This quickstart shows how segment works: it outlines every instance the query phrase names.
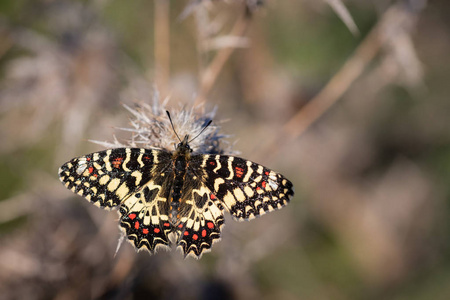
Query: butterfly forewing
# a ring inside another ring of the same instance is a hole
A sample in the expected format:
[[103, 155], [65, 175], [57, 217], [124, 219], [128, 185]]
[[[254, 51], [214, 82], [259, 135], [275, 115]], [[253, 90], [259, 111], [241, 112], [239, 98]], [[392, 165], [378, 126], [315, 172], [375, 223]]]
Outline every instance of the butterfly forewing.
[[131, 195], [151, 179], [155, 172], [153, 170], [156, 166], [158, 161], [163, 160], [165, 156], [170, 154], [161, 151], [133, 148], [118, 148], [89, 154], [81, 157], [75, 158], [61, 166], [59, 173], [60, 179], [66, 187], [79, 195], [83, 196], [96, 205], [105, 208], [112, 208], [120, 205], [122, 201]]
[[272, 210], [281, 208], [287, 204], [294, 193], [292, 183], [280, 174], [270, 170], [263, 166], [241, 158], [237, 157], [221, 155], [201, 155], [194, 156], [192, 160], [195, 165], [199, 165], [198, 172], [204, 183], [207, 187], [217, 198], [223, 202], [225, 206], [234, 217], [239, 220], [251, 219]]

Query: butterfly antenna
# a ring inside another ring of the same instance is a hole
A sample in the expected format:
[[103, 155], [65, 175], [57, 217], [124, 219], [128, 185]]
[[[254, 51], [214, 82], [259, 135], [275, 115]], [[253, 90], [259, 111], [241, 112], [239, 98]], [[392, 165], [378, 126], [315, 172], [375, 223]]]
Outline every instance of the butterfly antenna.
[[179, 140], [181, 142], [182, 142], [175, 129], [170, 115], [169, 111], [166, 110], [166, 112], [170, 121], [172, 127], [174, 132]]
[[205, 131], [205, 130], [212, 122], [212, 120], [209, 120], [209, 121], [197, 135], [188, 142], [189, 143], [192, 141]]

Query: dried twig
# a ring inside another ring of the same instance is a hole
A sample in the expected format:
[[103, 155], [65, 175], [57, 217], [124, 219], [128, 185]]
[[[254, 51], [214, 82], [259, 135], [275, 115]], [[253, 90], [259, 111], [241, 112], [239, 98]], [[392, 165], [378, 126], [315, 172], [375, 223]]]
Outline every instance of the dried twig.
[[[391, 26], [400, 27], [409, 19], [409, 15], [401, 14], [399, 18], [399, 12], [404, 10], [395, 4], [385, 12], [383, 17], [360, 44], [352, 56], [346, 62], [343, 66], [331, 79], [322, 90], [288, 121], [278, 135], [274, 135], [265, 146], [263, 151], [257, 151], [267, 160], [278, 146], [282, 144], [282, 140], [295, 139], [305, 132], [307, 128], [325, 113], [333, 104], [337, 102], [350, 87], [353, 82], [360, 76], [371, 61], [375, 58], [381, 47], [386, 41], [387, 26]], [[390, 33], [396, 30], [392, 28], [389, 28]]]
[[9, 33], [2, 32], [3, 37], [1, 41], [0, 42], [0, 58], [3, 57], [3, 56], [13, 45], [12, 39], [10, 38]]
[[[214, 58], [202, 73], [201, 75], [199, 93], [195, 103], [200, 103], [205, 101], [207, 95], [212, 88], [217, 78], [224, 66], [227, 61], [236, 48], [229, 46], [230, 47], [225, 47], [218, 51]], [[233, 27], [229, 36], [234, 37], [242, 37], [245, 33], [250, 23], [248, 12], [244, 12], [236, 21]]]
[[351, 15], [341, 0], [325, 0], [331, 7], [335, 12], [341, 19], [354, 36], [358, 36], [360, 33], [358, 28]]
[[154, 49], [155, 61], [155, 72], [154, 77], [156, 85], [164, 97], [167, 96], [169, 89], [170, 63], [170, 18], [169, 14], [170, 10], [170, 3], [166, 0], [155, 0], [154, 4], [155, 12], [154, 18], [155, 26], [154, 25], [155, 37]]

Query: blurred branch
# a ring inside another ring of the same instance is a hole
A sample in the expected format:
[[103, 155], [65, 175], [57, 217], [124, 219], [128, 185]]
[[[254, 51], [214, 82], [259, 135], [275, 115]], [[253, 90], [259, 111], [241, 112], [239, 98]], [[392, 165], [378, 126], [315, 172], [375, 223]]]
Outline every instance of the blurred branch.
[[[222, 70], [225, 64], [232, 54], [236, 48], [236, 44], [232, 46], [228, 44], [219, 50], [216, 54], [213, 59], [206, 68], [202, 72], [200, 76], [200, 83], [199, 94], [196, 100], [196, 104], [197, 103], [203, 102], [213, 86], [216, 81], [218, 76]], [[228, 35], [228, 39], [234, 36], [241, 44], [243, 40], [242, 37], [245, 33], [250, 23], [250, 20], [248, 11], [245, 11], [236, 21], [232, 29], [230, 34]]]
[[270, 141], [265, 146], [263, 151], [259, 151], [266, 160], [270, 157], [284, 140], [297, 138], [301, 135], [334, 104], [339, 100], [377, 55], [383, 45], [387, 43], [394, 37], [393, 32], [395, 32], [409, 21], [411, 16], [401, 5], [393, 5], [386, 11], [381, 19], [372, 30], [359, 45], [353, 54], [340, 69], [323, 88], [320, 92], [298, 111], [286, 124], [278, 135], [274, 135]]
[[170, 62], [170, 3], [166, 0], [155, 0], [154, 4], [155, 6], [155, 13], [154, 17], [155, 27], [154, 26], [155, 34], [154, 42], [155, 60], [155, 72], [154, 76], [156, 85], [164, 97], [166, 96], [169, 90]]
[[31, 204], [31, 200], [33, 196], [32, 193], [25, 193], [0, 201], [0, 224], [4, 223], [9, 222], [17, 218], [25, 216], [31, 213], [33, 207]]
[[316, 120], [336, 102], [350, 87], [353, 82], [362, 74], [364, 70], [376, 55], [380, 49], [379, 30], [377, 25], [372, 31], [357, 48], [354, 54], [331, 79], [320, 92], [305, 105], [284, 127], [285, 132], [295, 138], [299, 136]]
[[0, 42], [0, 58], [13, 46], [13, 42], [9, 34], [9, 33], [2, 32], [1, 35], [3, 37]]
[[358, 28], [351, 15], [341, 0], [325, 0], [332, 8], [335, 12], [341, 19], [354, 36], [358, 36], [360, 33]]

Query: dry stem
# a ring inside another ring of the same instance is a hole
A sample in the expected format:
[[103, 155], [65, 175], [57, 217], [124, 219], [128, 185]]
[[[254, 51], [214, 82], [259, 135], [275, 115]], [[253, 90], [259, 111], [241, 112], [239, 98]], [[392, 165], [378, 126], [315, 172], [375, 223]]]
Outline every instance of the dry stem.
[[163, 97], [167, 96], [169, 89], [170, 63], [170, 15], [169, 17], [170, 9], [170, 3], [166, 0], [155, 0], [154, 4], [155, 6], [154, 14], [155, 26], [154, 25], [155, 35], [154, 52], [155, 58], [155, 72], [154, 76], [156, 84]]
[[[212, 88], [218, 76], [229, 58], [234, 51], [236, 47], [225, 47], [218, 51], [214, 58], [202, 73], [201, 75], [199, 93], [197, 98], [196, 103], [204, 102], [208, 94]], [[250, 23], [250, 19], [247, 12], [244, 12], [236, 21], [231, 31], [230, 36], [235, 36], [240, 37], [244, 35]]]
[[319, 93], [313, 98], [299, 111], [290, 119], [278, 134], [273, 136], [271, 140], [265, 146], [263, 151], [257, 151], [267, 160], [283, 142], [288, 139], [291, 140], [296, 138], [305, 132], [307, 128], [325, 113], [333, 104], [337, 102], [350, 87], [353, 82], [360, 76], [368, 65], [375, 57], [386, 40], [383, 39], [387, 26], [401, 26], [405, 18], [398, 18], [399, 7], [395, 5], [386, 11], [383, 17], [360, 44], [352, 56], [346, 62], [343, 66], [331, 79]]

